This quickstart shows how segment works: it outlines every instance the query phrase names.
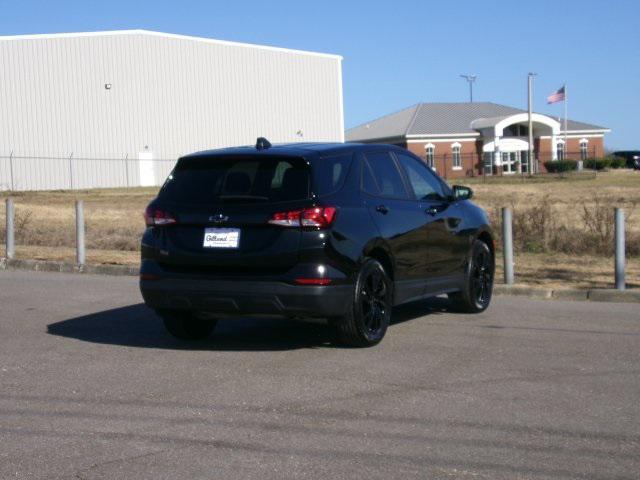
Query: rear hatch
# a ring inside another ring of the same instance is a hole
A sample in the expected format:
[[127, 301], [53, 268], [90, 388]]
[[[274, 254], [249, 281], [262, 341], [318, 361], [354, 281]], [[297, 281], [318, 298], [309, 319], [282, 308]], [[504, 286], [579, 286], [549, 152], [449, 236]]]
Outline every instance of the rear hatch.
[[302, 232], [300, 228], [289, 228], [269, 223], [276, 213], [295, 211], [311, 206], [311, 169], [309, 163], [301, 157], [256, 154], [258, 155], [203, 156], [181, 158], [151, 207], [166, 212], [175, 218], [177, 223], [158, 228], [159, 243], [164, 266], [180, 271], [193, 272], [200, 270], [223, 274], [275, 274], [286, 271], [297, 262]]

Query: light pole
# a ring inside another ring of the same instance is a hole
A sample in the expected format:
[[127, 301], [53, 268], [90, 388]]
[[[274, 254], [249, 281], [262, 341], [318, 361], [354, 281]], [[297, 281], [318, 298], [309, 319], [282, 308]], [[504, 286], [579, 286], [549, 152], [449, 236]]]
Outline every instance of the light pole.
[[537, 173], [538, 167], [536, 163], [535, 168], [536, 172], [534, 172], [534, 161], [533, 130], [532, 114], [533, 92], [533, 82], [534, 78], [537, 74], [529, 71], [528, 76], [528, 141], [529, 145], [528, 148], [528, 152], [529, 174]]
[[478, 76], [477, 75], [467, 74], [465, 75], [461, 74], [460, 77], [466, 79], [469, 85], [470, 102], [473, 103], [473, 84], [476, 80]]

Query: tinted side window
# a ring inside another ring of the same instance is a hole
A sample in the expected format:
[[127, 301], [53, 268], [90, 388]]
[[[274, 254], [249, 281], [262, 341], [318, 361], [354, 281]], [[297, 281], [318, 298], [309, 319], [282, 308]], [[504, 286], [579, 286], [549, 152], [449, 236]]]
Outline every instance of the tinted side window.
[[367, 193], [376, 196], [380, 196], [380, 191], [376, 181], [374, 177], [369, 164], [365, 161], [363, 161], [362, 166], [362, 189]]
[[407, 193], [403, 183], [402, 178], [392, 157], [388, 152], [377, 152], [375, 153], [367, 153], [365, 164], [368, 164], [378, 187], [379, 195], [384, 197], [407, 198]]
[[314, 186], [314, 192], [320, 196], [328, 195], [335, 192], [340, 189], [345, 179], [350, 167], [353, 155], [351, 153], [347, 154], [343, 154], [330, 157], [323, 157], [312, 163], [312, 179]]
[[429, 171], [427, 167], [412, 157], [399, 153], [395, 153], [405, 171], [415, 194], [417, 200], [427, 200], [431, 199], [436, 200], [443, 199], [445, 195], [442, 184]]

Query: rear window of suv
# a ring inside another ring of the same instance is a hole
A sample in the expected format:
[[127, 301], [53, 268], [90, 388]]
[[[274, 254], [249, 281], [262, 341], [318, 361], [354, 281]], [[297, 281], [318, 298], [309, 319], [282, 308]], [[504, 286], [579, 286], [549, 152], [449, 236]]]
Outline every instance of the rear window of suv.
[[312, 190], [318, 197], [329, 195], [339, 190], [343, 185], [352, 161], [352, 153], [312, 159], [311, 168], [304, 158], [269, 156], [191, 157], [180, 159], [178, 163], [159, 192], [159, 199], [172, 202], [190, 204], [272, 202], [283, 202], [308, 199], [310, 195], [310, 182], [313, 181]]
[[268, 157], [234, 156], [232, 157], [196, 157], [180, 159], [178, 163], [159, 192], [159, 199], [172, 202], [191, 204], [270, 202], [284, 202], [305, 199], [309, 197], [310, 174], [308, 165], [303, 159], [292, 157]]

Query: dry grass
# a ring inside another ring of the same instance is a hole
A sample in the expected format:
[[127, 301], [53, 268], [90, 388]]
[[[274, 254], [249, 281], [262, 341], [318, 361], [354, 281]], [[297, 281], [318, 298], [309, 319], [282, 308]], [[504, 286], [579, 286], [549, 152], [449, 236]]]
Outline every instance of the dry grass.
[[[516, 272], [519, 282], [555, 286], [593, 287], [610, 286], [613, 275], [612, 211], [614, 206], [624, 207], [628, 215], [628, 279], [630, 284], [640, 287], [640, 173], [627, 171], [614, 171], [605, 173], [567, 176], [563, 178], [551, 176], [523, 181], [520, 177], [492, 178], [484, 182], [482, 178], [466, 179], [460, 182], [470, 185], [475, 191], [474, 201], [490, 213], [497, 234], [500, 229], [500, 207], [510, 206], [514, 209], [514, 239], [517, 247]], [[137, 264], [139, 255], [139, 240], [144, 227], [142, 211], [158, 190], [153, 188], [34, 192], [15, 193], [17, 254], [19, 258], [32, 258], [71, 261], [75, 258], [74, 200], [84, 199], [87, 228], [87, 261], [94, 263]], [[4, 208], [0, 208], [0, 238], [4, 238]], [[0, 193], [0, 199], [6, 197], [6, 193]]]
[[566, 177], [548, 176], [523, 181], [520, 177], [500, 177], [492, 178], [484, 182], [481, 177], [461, 180], [463, 184], [471, 186], [475, 193], [474, 201], [491, 213], [505, 206], [513, 206], [515, 210], [533, 208], [538, 208], [546, 197], [560, 220], [570, 226], [581, 226], [584, 208], [594, 210], [596, 198], [600, 201], [602, 207], [624, 207], [631, 215], [628, 228], [633, 231], [640, 230], [640, 172], [625, 170], [615, 170], [599, 174], [595, 177], [590, 173]]
[[[514, 260], [516, 283], [542, 286], [555, 289], [570, 288], [614, 288], [614, 263], [613, 258], [587, 255], [579, 256], [562, 254], [516, 253]], [[627, 288], [640, 288], [640, 259], [636, 257], [628, 261], [626, 268]], [[499, 252], [496, 262], [496, 281], [501, 284], [503, 280], [503, 261], [502, 256]]]
[[[18, 245], [16, 248], [16, 254], [17, 258], [66, 262], [75, 263], [76, 259], [76, 252], [74, 247], [53, 247], [26, 245]], [[86, 261], [90, 264], [101, 264], [122, 265], [135, 266], [139, 265], [140, 253], [135, 251], [119, 250], [90, 249], [86, 253]]]
[[[75, 243], [75, 214], [74, 205], [76, 199], [81, 199], [85, 202], [86, 244], [88, 249], [119, 250], [138, 251], [140, 237], [144, 229], [142, 211], [158, 191], [154, 188], [139, 188], [137, 189], [111, 189], [82, 191], [28, 192], [13, 194], [16, 207], [16, 244], [21, 245], [35, 245], [49, 247], [73, 247]], [[4, 208], [1, 212], [0, 236], [4, 239]]]

